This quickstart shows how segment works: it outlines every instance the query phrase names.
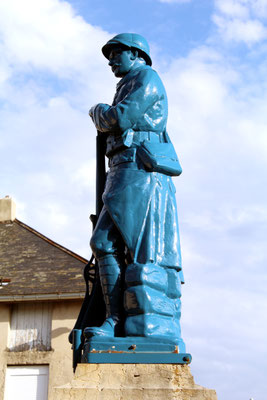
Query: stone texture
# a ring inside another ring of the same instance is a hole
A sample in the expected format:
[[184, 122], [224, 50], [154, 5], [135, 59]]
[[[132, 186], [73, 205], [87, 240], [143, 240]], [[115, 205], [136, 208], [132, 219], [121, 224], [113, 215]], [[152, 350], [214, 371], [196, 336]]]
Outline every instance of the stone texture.
[[119, 400], [162, 400], [217, 400], [217, 396], [215, 390], [210, 390], [195, 384], [188, 365], [162, 364], [79, 364], [73, 379], [69, 384], [59, 387], [54, 388], [52, 400]]

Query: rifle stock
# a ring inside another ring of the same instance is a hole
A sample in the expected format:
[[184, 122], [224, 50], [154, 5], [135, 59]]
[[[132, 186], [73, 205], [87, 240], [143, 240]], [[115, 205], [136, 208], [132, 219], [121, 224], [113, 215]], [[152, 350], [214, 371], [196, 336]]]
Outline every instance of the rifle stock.
[[[105, 306], [99, 277], [97, 259], [93, 265], [94, 256], [93, 255], [84, 269], [84, 277], [86, 285], [85, 297], [75, 325], [69, 336], [69, 340], [73, 347], [73, 368], [75, 372], [77, 364], [81, 361], [81, 352], [83, 341], [82, 332], [85, 327], [92, 326], [100, 326], [103, 322], [105, 318]], [[106, 142], [106, 137], [98, 130], [96, 140], [96, 215], [91, 215], [90, 217], [94, 229], [103, 206], [102, 195], [104, 191], [106, 176], [105, 160]], [[91, 293], [90, 291], [89, 282], [91, 282]], [[74, 338], [79, 336], [79, 340]]]

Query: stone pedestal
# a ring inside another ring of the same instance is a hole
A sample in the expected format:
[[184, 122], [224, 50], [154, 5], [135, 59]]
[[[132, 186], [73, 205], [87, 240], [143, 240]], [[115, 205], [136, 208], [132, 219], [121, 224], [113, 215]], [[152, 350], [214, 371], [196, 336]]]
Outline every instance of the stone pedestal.
[[217, 396], [215, 390], [210, 390], [195, 384], [188, 365], [164, 364], [78, 364], [74, 378], [71, 382], [63, 386], [54, 388], [52, 399], [57, 400], [146, 400], [217, 400]]

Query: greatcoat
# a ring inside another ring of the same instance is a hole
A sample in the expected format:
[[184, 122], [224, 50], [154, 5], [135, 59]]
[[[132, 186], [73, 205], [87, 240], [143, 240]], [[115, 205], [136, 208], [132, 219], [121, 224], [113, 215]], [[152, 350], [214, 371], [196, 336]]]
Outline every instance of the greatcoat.
[[107, 153], [110, 169], [108, 173], [103, 198], [104, 204], [121, 235], [128, 249], [133, 261], [143, 264], [150, 263], [165, 267], [174, 268], [179, 272], [182, 281], [180, 244], [175, 193], [175, 188], [171, 177], [161, 173], [148, 171], [144, 166], [139, 156], [138, 150], [143, 141], [148, 142], [164, 142], [168, 111], [167, 97], [165, 89], [157, 73], [148, 64], [131, 71], [119, 81], [112, 105], [102, 104], [97, 105], [94, 110], [94, 121], [97, 129], [107, 135]]

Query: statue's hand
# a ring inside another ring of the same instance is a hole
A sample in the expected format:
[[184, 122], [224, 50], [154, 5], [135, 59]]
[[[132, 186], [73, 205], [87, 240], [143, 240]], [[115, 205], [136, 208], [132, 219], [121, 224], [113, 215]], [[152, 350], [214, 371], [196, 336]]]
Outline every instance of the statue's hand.
[[89, 113], [89, 115], [92, 119], [94, 123], [94, 124], [98, 124], [99, 118], [100, 115], [104, 112], [108, 110], [110, 106], [108, 104], [100, 103], [90, 108]]
[[93, 119], [94, 115], [94, 111], [97, 106], [96, 104], [95, 106], [91, 107], [88, 113], [91, 118]]

